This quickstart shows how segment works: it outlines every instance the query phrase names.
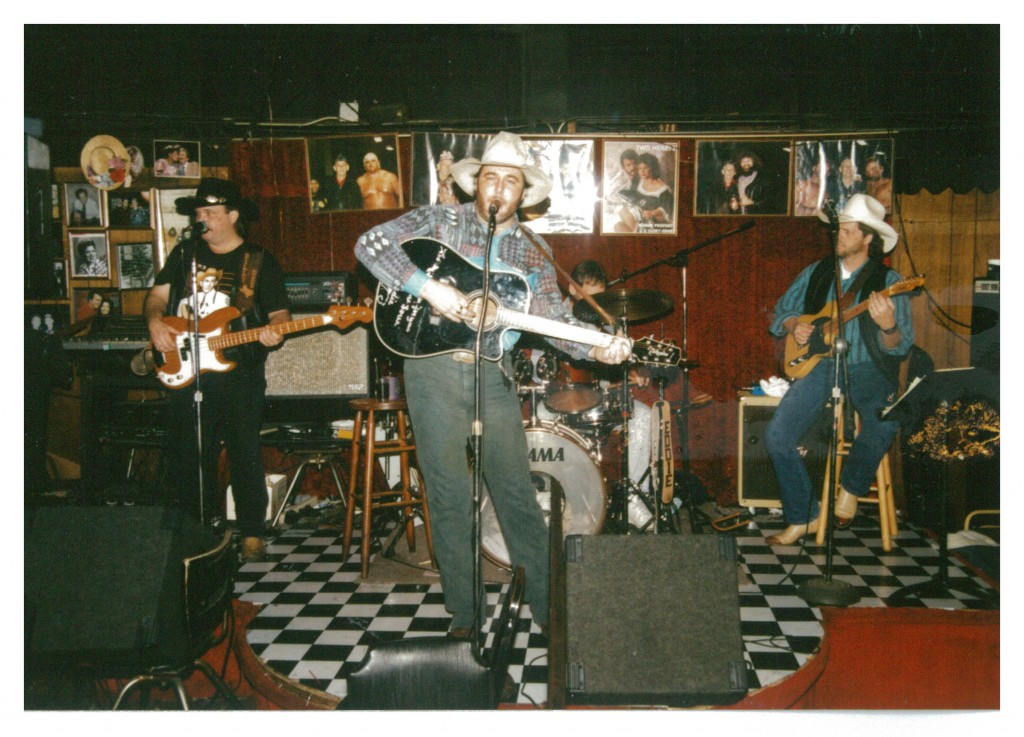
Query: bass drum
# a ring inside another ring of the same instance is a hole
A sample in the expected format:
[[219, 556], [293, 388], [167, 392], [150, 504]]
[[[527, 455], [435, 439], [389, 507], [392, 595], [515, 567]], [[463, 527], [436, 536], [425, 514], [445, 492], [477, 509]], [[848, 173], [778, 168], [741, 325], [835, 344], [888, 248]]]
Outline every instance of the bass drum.
[[[604, 523], [607, 504], [607, 490], [601, 471], [588, 448], [590, 444], [576, 433], [556, 423], [542, 422], [540, 426], [526, 428], [526, 435], [532, 484], [536, 493], [536, 500], [542, 511], [546, 525], [550, 525], [551, 495], [554, 488], [560, 489], [564, 502], [562, 514], [564, 536], [575, 534], [593, 535], [599, 533]], [[510, 568], [510, 557], [485, 483], [481, 503], [481, 547], [483, 555], [492, 562], [505, 568]]]

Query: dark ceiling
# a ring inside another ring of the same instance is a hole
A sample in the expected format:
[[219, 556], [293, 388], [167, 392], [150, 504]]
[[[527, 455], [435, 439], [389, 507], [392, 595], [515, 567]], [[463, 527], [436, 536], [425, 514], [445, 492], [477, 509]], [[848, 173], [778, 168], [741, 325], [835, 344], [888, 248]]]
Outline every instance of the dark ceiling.
[[[524, 132], [564, 132], [568, 120], [581, 132], [647, 132], [671, 123], [681, 132], [735, 132], [794, 133], [898, 131], [897, 160], [903, 190], [914, 184], [934, 189], [940, 170], [957, 190], [998, 187], [1000, 27], [951, 25], [603, 26], [96, 26], [27, 26], [25, 32], [25, 116], [41, 120], [56, 162], [76, 157], [82, 142], [99, 131], [133, 138], [178, 137], [203, 140], [275, 135], [325, 135], [357, 130], [515, 129]], [[358, 100], [362, 122], [347, 127], [337, 121], [339, 102]]]

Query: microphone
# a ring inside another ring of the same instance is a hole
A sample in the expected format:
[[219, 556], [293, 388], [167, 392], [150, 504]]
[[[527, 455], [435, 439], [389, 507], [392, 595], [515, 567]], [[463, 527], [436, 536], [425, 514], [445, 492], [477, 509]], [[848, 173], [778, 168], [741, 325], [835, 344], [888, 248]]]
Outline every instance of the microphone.
[[491, 203], [488, 208], [489, 216], [489, 225], [493, 227], [495, 226], [495, 221], [498, 208], [497, 204]]
[[207, 223], [204, 221], [197, 221], [183, 230], [188, 231], [189, 237], [198, 237], [209, 230]]

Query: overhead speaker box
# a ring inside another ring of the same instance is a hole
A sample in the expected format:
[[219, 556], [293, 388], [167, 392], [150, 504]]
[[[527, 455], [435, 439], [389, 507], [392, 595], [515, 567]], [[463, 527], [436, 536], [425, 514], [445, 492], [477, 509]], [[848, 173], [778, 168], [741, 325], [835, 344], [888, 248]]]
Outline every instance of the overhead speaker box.
[[[326, 327], [287, 338], [279, 348], [270, 352], [266, 364], [267, 396], [303, 398], [312, 397], [347, 397], [368, 396], [370, 387], [369, 332], [366, 327], [356, 326], [340, 331], [333, 327]], [[319, 313], [295, 314], [296, 319]]]
[[184, 559], [213, 548], [217, 543], [216, 535], [179, 511], [157, 507], [97, 507], [45, 507], [26, 516], [25, 545], [25, 658], [41, 663], [90, 661], [95, 663], [146, 664], [176, 660], [188, 647], [184, 609]]
[[572, 535], [565, 539], [566, 583], [567, 698], [573, 704], [690, 706], [735, 703], [747, 693], [747, 673], [740, 628], [739, 589], [735, 541], [732, 537], [699, 535], [589, 536]]
[[[780, 398], [767, 396], [742, 396], [739, 400], [737, 483], [739, 505], [748, 507], [781, 508], [781, 498], [776, 475], [764, 443], [767, 428], [780, 402]], [[831, 405], [829, 405], [803, 437], [798, 448], [810, 476], [813, 489], [822, 490], [827, 457], [831, 441]]]

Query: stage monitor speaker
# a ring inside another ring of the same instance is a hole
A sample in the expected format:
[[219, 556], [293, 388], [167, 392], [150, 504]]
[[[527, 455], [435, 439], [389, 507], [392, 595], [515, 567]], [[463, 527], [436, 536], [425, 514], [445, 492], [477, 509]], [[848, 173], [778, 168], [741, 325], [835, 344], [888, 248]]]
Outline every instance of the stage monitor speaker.
[[573, 704], [690, 706], [734, 703], [747, 693], [747, 670], [740, 628], [738, 567], [733, 537], [700, 535], [572, 536], [565, 538], [567, 694]]
[[[781, 498], [773, 464], [768, 456], [764, 441], [767, 428], [780, 401], [779, 397], [761, 396], [741, 396], [739, 402], [737, 480], [739, 505], [748, 507], [781, 508]], [[813, 487], [819, 495], [822, 487], [831, 437], [831, 404], [803, 436], [799, 449], [809, 473]]]
[[[279, 348], [270, 352], [266, 364], [267, 396], [300, 398], [315, 397], [347, 397], [368, 396], [370, 389], [369, 333], [366, 326], [356, 326], [342, 331], [330, 326], [287, 338]], [[294, 314], [296, 319], [318, 313]]]
[[971, 366], [985, 368], [999, 372], [1000, 341], [999, 337], [1000, 325], [1000, 282], [998, 278], [994, 279], [975, 279], [972, 309], [970, 353]]
[[184, 607], [184, 559], [216, 547], [218, 537], [179, 511], [158, 507], [43, 507], [25, 516], [25, 654], [29, 665], [75, 662], [108, 663], [133, 666], [177, 661], [188, 648]]

